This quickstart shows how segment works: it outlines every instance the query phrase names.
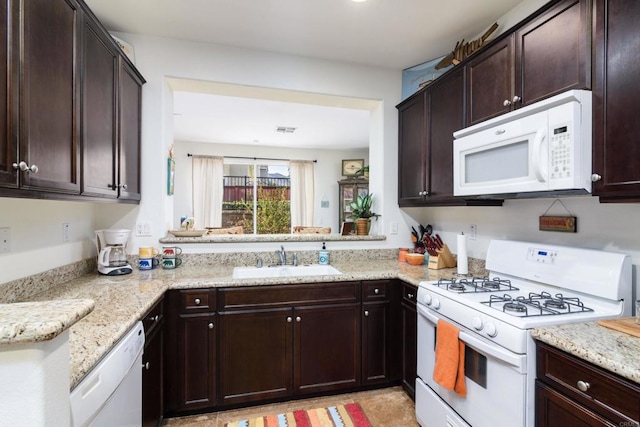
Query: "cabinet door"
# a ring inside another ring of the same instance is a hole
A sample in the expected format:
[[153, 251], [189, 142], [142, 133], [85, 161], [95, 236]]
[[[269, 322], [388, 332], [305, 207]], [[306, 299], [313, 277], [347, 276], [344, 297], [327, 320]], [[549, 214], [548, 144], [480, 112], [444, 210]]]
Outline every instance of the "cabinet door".
[[563, 395], [539, 382], [541, 381], [536, 381], [536, 427], [599, 427], [608, 426], [610, 427], [622, 425], [620, 424], [613, 424]]
[[591, 88], [591, 73], [590, 12], [587, 0], [564, 0], [526, 25], [515, 33], [516, 45], [516, 71], [517, 81], [515, 95], [522, 99], [513, 104], [517, 108], [522, 105], [527, 105], [570, 89]]
[[427, 102], [427, 96], [425, 91], [423, 90], [398, 107], [399, 111], [399, 133], [398, 196], [400, 206], [407, 206], [424, 203], [423, 193], [428, 189], [427, 166]]
[[294, 393], [299, 394], [304, 394], [353, 388], [360, 385], [360, 304], [300, 307], [294, 309], [295, 322], [294, 335]]
[[391, 324], [391, 309], [390, 305], [387, 301], [386, 303], [377, 303], [363, 304], [362, 311], [362, 381], [363, 385], [382, 383], [388, 382], [390, 378], [389, 342], [392, 336], [390, 328]]
[[513, 37], [507, 37], [494, 45], [478, 53], [474, 58], [470, 59], [465, 67], [466, 79], [466, 93], [467, 111], [466, 120], [468, 126], [478, 123], [511, 110], [511, 100], [513, 95], [514, 75], [513, 67], [514, 59]]
[[22, 2], [22, 31], [23, 49], [21, 61], [22, 67], [20, 133], [20, 159], [39, 168], [37, 173], [22, 172], [23, 188], [78, 194], [80, 190], [79, 179], [79, 84], [78, 63], [76, 55], [78, 51], [82, 17], [75, 0], [31, 0]]
[[121, 58], [120, 63], [119, 85], [120, 109], [119, 119], [120, 135], [118, 161], [119, 159], [118, 172], [119, 198], [138, 201], [141, 199], [140, 176], [141, 124], [141, 87], [143, 83], [131, 67]]
[[117, 54], [93, 21], [87, 18], [84, 28], [83, 113], [82, 147], [83, 151], [82, 173], [83, 177], [82, 194], [115, 198], [117, 194], [116, 171], [117, 138], [116, 125], [116, 115], [118, 58]]
[[12, 0], [0, 0], [0, 65], [0, 115], [0, 187], [16, 188], [18, 184], [18, 172], [12, 165], [18, 162], [17, 120], [18, 82], [18, 75], [17, 68], [18, 60], [16, 56], [19, 51], [16, 43], [11, 40], [15, 38], [17, 26], [9, 26], [8, 22], [18, 22], [17, 2]]
[[215, 316], [210, 314], [202, 315], [181, 315], [179, 319], [178, 336], [178, 410], [188, 410], [215, 406], [216, 399], [215, 374], [216, 364], [215, 331]]
[[219, 405], [237, 404], [276, 398], [290, 397], [292, 393], [293, 377], [292, 359], [293, 349], [293, 325], [292, 310], [288, 308], [219, 313]]
[[401, 307], [402, 339], [402, 383], [403, 387], [409, 396], [413, 399], [415, 398], [415, 383], [417, 375], [417, 313], [415, 303], [408, 303], [403, 301]]
[[429, 127], [430, 132], [429, 136], [430, 162], [428, 166], [430, 179], [429, 194], [426, 198], [427, 203], [434, 202], [447, 198], [453, 199], [453, 132], [464, 128], [464, 104], [463, 100], [464, 94], [463, 77], [462, 70], [443, 77], [445, 79], [435, 83], [429, 91], [430, 111], [429, 118], [430, 122]]
[[160, 325], [146, 341], [143, 357], [142, 398], [142, 410], [143, 414], [142, 425], [145, 427], [157, 427], [162, 419], [163, 413], [163, 352], [164, 330]]
[[630, 40], [637, 40], [640, 35], [640, 30], [637, 23], [640, 18], [640, 2], [629, 0], [595, 0], [594, 54], [595, 62], [594, 97], [593, 172], [601, 176], [600, 180], [594, 183], [593, 194], [600, 196], [600, 201], [640, 201], [640, 145], [636, 139], [640, 132], [640, 122], [637, 118], [637, 113], [640, 106], [640, 87], [637, 83], [640, 72], [640, 57], [629, 50]]

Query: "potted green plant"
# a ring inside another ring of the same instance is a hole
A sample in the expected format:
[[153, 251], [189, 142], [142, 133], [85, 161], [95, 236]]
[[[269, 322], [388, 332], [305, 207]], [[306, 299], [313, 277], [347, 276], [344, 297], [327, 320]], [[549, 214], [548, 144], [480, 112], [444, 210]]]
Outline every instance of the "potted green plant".
[[360, 195], [350, 204], [351, 212], [350, 218], [355, 219], [356, 221], [356, 235], [368, 235], [370, 227], [371, 218], [377, 219], [380, 215], [373, 212], [371, 210], [373, 202], [373, 195], [371, 193], [364, 195]]
[[369, 178], [369, 165], [363, 167], [356, 172], [356, 176], [364, 176], [365, 180]]

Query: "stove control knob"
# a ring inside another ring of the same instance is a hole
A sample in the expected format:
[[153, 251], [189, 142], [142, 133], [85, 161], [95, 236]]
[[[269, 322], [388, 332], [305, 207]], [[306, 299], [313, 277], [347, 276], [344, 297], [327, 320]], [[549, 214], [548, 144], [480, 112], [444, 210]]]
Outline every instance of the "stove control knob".
[[426, 294], [424, 298], [424, 300], [425, 304], [429, 306], [430, 305], [432, 304], [432, 296], [430, 294]]
[[486, 332], [489, 337], [495, 337], [498, 333], [496, 326], [492, 323], [487, 323], [486, 326]]
[[438, 298], [434, 298], [432, 302], [432, 304], [433, 308], [437, 310], [438, 309], [440, 308], [440, 302]]
[[483, 329], [484, 326], [483, 323], [482, 319], [480, 317], [474, 316], [472, 319], [472, 324], [473, 328], [479, 331]]

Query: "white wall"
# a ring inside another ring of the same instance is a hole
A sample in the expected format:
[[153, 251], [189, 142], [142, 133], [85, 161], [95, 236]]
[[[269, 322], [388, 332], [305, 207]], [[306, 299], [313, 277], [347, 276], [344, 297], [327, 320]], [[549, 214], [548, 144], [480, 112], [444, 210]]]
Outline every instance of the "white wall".
[[[341, 174], [341, 159], [360, 158], [366, 159], [364, 164], [368, 164], [368, 150], [364, 149], [346, 151], [297, 149], [277, 147], [265, 147], [242, 145], [234, 145], [191, 142], [175, 142], [174, 149], [176, 165], [174, 200], [174, 208], [172, 228], [178, 228], [179, 218], [183, 215], [191, 215], [192, 205], [192, 157], [187, 157], [187, 153], [205, 155], [258, 157], [277, 158], [300, 160], [318, 160], [314, 165], [314, 224], [306, 224], [316, 226], [331, 227], [333, 233], [339, 232], [338, 215], [338, 186], [337, 181], [344, 178]], [[329, 207], [325, 208], [321, 207], [321, 200], [329, 200]]]
[[147, 36], [119, 34], [121, 38], [134, 45], [136, 54], [136, 65], [148, 81], [143, 88], [142, 161], [143, 174], [142, 187], [143, 198], [135, 218], [130, 218], [118, 225], [134, 229], [136, 220], [151, 222], [153, 236], [149, 238], [133, 238], [129, 252], [134, 252], [139, 245], [157, 243], [157, 239], [165, 235], [167, 230], [175, 227], [173, 212], [181, 209], [177, 198], [166, 196], [166, 157], [173, 140], [170, 121], [172, 112], [171, 91], [164, 78], [177, 78], [281, 89], [380, 101], [378, 108], [371, 112], [369, 160], [371, 165], [370, 188], [376, 199], [374, 210], [382, 215], [379, 221], [374, 222], [372, 232], [383, 233], [391, 222], [398, 222], [400, 234], [390, 235], [386, 241], [375, 243], [376, 247], [404, 247], [409, 241], [408, 227], [397, 206], [397, 112], [394, 106], [400, 101], [401, 87], [401, 71], [395, 70], [377, 69], [349, 64], [324, 61], [308, 58]]

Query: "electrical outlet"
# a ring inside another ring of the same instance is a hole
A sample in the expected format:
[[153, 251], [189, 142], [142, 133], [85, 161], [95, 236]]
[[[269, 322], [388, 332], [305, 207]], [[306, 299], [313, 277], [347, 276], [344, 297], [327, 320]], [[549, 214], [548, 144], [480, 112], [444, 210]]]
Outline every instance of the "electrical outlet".
[[136, 236], [139, 237], [146, 237], [151, 236], [151, 223], [147, 221], [140, 221], [136, 223]]
[[70, 223], [63, 223], [63, 242], [70, 242], [71, 238], [71, 228]]
[[399, 234], [398, 233], [398, 222], [392, 221], [390, 224], [389, 230], [390, 234], [395, 235]]
[[4, 228], [0, 228], [0, 253], [3, 253], [10, 252], [10, 228], [8, 227], [2, 227]]
[[475, 240], [477, 236], [477, 225], [475, 224], [470, 224], [469, 227], [469, 239], [471, 240]]

